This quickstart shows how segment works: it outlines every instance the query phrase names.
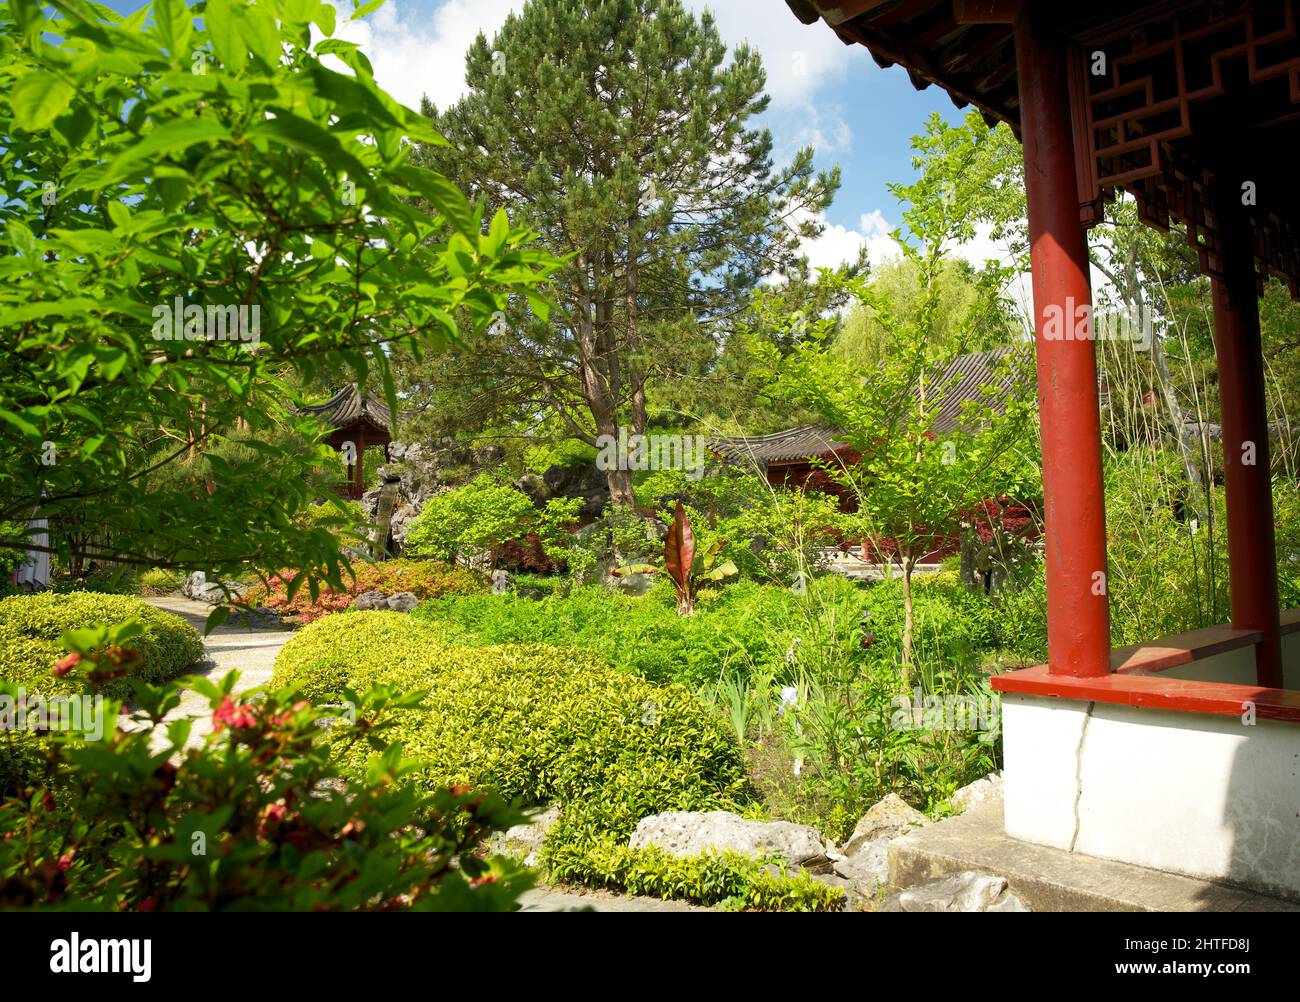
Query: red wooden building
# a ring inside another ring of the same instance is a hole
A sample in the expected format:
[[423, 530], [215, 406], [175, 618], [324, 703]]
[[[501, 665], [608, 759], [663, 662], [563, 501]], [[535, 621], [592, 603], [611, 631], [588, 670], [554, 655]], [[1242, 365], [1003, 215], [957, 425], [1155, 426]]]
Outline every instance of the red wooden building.
[[324, 420], [330, 430], [324, 441], [343, 453], [348, 472], [347, 496], [359, 501], [364, 493], [363, 456], [367, 448], [377, 446], [383, 447], [386, 461], [392, 438], [392, 418], [387, 404], [378, 398], [360, 392], [355, 384], [350, 384], [337, 391], [327, 402], [302, 408], [303, 413], [317, 416]]
[[[942, 86], [959, 106], [973, 104], [991, 121], [1007, 122], [1024, 143], [1043, 455], [1049, 635], [1049, 663], [995, 678], [1003, 697], [1006, 831], [1025, 841], [1300, 897], [1300, 610], [1279, 611], [1265, 402], [1257, 298], [1265, 280], [1277, 277], [1295, 293], [1300, 276], [1300, 198], [1291, 157], [1300, 144], [1300, 37], [1294, 0], [1059, 3], [1042, 0], [786, 0], [800, 20], [864, 47], [880, 66], [902, 65], [917, 87]], [[1221, 396], [1232, 622], [1120, 651], [1110, 647], [1099, 407], [1086, 232], [1121, 191], [1136, 199], [1143, 220], [1159, 228], [1182, 223], [1211, 283]], [[1068, 337], [1055, 337], [1046, 319], [1063, 314], [1077, 319]]]
[[[816, 426], [801, 426], [766, 435], [722, 437], [708, 441], [708, 449], [718, 457], [753, 469], [775, 488], [813, 489], [838, 498], [842, 512], [855, 511], [856, 500], [827, 470], [856, 463], [860, 456], [840, 438], [840, 431]], [[968, 403], [979, 403], [1000, 413], [1012, 394], [1026, 392], [1025, 355], [1008, 347], [958, 356], [932, 374], [926, 383], [939, 395], [933, 407], [931, 429], [935, 436], [943, 436], [960, 427]], [[1031, 515], [1025, 507], [1004, 501], [989, 501], [972, 515], [971, 526], [987, 540], [981, 521], [991, 519], [1009, 534], [1035, 539], [1037, 535], [1027, 530]], [[933, 547], [917, 559], [920, 564], [936, 563], [958, 552], [961, 544], [959, 534], [936, 535]], [[889, 560], [897, 554], [891, 540], [873, 540], [861, 543], [861, 558], [873, 562]], [[845, 542], [845, 549], [859, 545]]]

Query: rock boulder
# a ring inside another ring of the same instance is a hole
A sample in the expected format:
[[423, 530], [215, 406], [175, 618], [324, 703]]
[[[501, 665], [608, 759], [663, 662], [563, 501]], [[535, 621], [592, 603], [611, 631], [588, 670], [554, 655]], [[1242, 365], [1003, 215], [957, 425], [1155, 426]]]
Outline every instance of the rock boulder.
[[750, 856], [776, 855], [792, 866], [800, 866], [813, 872], [829, 872], [831, 862], [821, 835], [813, 828], [784, 821], [766, 822], [746, 820], [733, 813], [722, 811], [700, 812], [675, 811], [650, 816], [640, 821], [630, 840], [631, 848], [654, 846], [674, 856], [691, 856], [709, 852], [733, 851]]

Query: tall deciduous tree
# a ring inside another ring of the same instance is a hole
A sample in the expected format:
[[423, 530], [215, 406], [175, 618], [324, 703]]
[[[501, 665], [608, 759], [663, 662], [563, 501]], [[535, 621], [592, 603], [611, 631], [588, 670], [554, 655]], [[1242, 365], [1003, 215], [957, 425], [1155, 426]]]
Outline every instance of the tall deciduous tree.
[[[985, 499], [1017, 491], [1034, 465], [1029, 417], [1027, 367], [1021, 365], [1011, 391], [994, 400], [971, 401], [957, 428], [945, 432], [939, 424], [947, 390], [936, 378], [954, 356], [988, 344], [990, 320], [1004, 316], [997, 305], [1013, 269], [993, 262], [963, 279], [977, 287], [984, 308], [976, 309], [950, 296], [951, 249], [975, 236], [976, 214], [967, 202], [989, 178], [1005, 174], [1006, 158], [989, 149], [991, 133], [976, 121], [954, 128], [935, 115], [913, 142], [918, 177], [911, 183], [890, 185], [903, 206], [904, 226], [894, 233], [904, 256], [887, 298], [862, 279], [824, 278], [851, 293], [879, 344], [872, 364], [861, 364], [852, 353], [834, 349], [835, 321], [824, 317], [809, 325], [803, 316], [789, 317], [760, 296], [753, 350], [768, 361], [767, 371], [756, 374], [772, 394], [811, 411], [851, 447], [851, 457], [829, 472], [854, 497], [864, 533], [893, 540], [901, 566], [904, 604], [903, 682], [906, 687], [913, 638], [912, 574], [919, 558]], [[1010, 356], [1012, 365], [1027, 362], [1027, 352]]]
[[[797, 253], [798, 239], [818, 232], [817, 220], [838, 185], [838, 171], [816, 173], [811, 148], [800, 151], [788, 167], [773, 169], [771, 137], [752, 122], [767, 104], [759, 55], [744, 45], [729, 56], [710, 15], [694, 16], [677, 0], [532, 0], [490, 40], [480, 35], [466, 56], [468, 95], [444, 113], [425, 106], [453, 147], [424, 149], [426, 161], [493, 207], [507, 205], [542, 235], [544, 247], [568, 257], [553, 289], [559, 307], [546, 324], [517, 301], [489, 334], [474, 341], [472, 365], [497, 383], [499, 398], [558, 413], [573, 436], [590, 444], [626, 424], [635, 435], [646, 431], [648, 386], [684, 330], [692, 336], [739, 313], [762, 276], [777, 273], [802, 274], [807, 267]], [[631, 473], [614, 468], [607, 473], [613, 500], [632, 503]]]

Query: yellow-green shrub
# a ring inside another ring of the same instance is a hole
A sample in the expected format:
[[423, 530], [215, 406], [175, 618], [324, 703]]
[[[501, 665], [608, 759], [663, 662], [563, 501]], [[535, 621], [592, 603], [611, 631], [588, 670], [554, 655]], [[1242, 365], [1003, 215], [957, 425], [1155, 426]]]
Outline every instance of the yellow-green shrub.
[[[490, 789], [527, 804], [556, 803], [564, 809], [555, 830], [566, 854], [566, 876], [610, 882], [618, 878], [602, 862], [627, 840], [641, 817], [670, 810], [734, 809], [750, 802], [751, 793], [739, 750], [721, 722], [683, 686], [657, 685], [615, 670], [594, 653], [543, 645], [455, 646], [441, 641], [439, 631], [395, 613], [363, 612], [323, 619], [304, 628], [286, 645], [276, 662], [273, 685], [300, 685], [312, 699], [333, 699], [343, 685], [356, 690], [379, 682], [428, 692], [427, 710], [393, 733], [408, 755], [426, 763], [421, 780], [431, 786], [466, 784]], [[679, 883], [666, 881], [660, 890], [673, 893]]]
[[[142, 634], [132, 640], [130, 645], [142, 651], [143, 663], [133, 674], [144, 681], [155, 684], [182, 675], [204, 656], [198, 632], [180, 617], [155, 608], [131, 596], [87, 592], [47, 593], [0, 598], [0, 678], [26, 687], [31, 694], [50, 695], [80, 691], [80, 684], [53, 677], [52, 665], [66, 653], [60, 639], [65, 631], [96, 625], [110, 625], [133, 618], [145, 626]], [[125, 699], [131, 691], [126, 679], [118, 679], [105, 685], [104, 694]]]
[[435, 644], [441, 632], [434, 626], [415, 622], [403, 613], [372, 611], [325, 617], [294, 633], [276, 658], [273, 684], [297, 686], [305, 697], [314, 700], [332, 700], [344, 686], [356, 689], [364, 688], [373, 680], [390, 673], [404, 677], [433, 665], [438, 648]]
[[181, 571], [165, 568], [152, 568], [141, 573], [137, 579], [137, 583], [139, 594], [144, 596], [165, 595], [178, 591], [184, 583], [185, 576]]

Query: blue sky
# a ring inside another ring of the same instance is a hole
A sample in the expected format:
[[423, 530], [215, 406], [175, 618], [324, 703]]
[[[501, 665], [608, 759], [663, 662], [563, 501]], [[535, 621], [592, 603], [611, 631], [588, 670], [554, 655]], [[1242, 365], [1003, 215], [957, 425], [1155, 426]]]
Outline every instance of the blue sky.
[[[813, 145], [820, 166], [841, 165], [843, 182], [822, 237], [805, 247], [814, 266], [852, 260], [865, 243], [874, 262], [894, 252], [887, 232], [900, 221], [898, 206], [885, 185], [912, 177], [909, 142], [929, 114], [937, 111], [954, 122], [961, 114], [937, 86], [918, 93], [901, 68], [880, 69], [861, 46], [845, 46], [825, 24], [801, 25], [782, 0], [683, 0], [692, 11], [711, 10], [721, 35], [731, 48], [745, 41], [757, 49], [766, 65], [771, 106], [764, 116], [773, 134], [778, 159], [786, 159], [800, 146]], [[339, 35], [360, 43], [373, 63], [379, 83], [406, 104], [417, 107], [422, 93], [444, 108], [464, 92], [463, 53], [480, 30], [490, 37], [510, 11], [522, 8], [524, 0], [391, 0], [362, 21], [348, 23], [353, 0], [332, 0], [341, 11]], [[981, 239], [963, 251], [974, 260], [1001, 254]], [[107, 0], [114, 9], [125, 12], [139, 9], [140, 0]]]

